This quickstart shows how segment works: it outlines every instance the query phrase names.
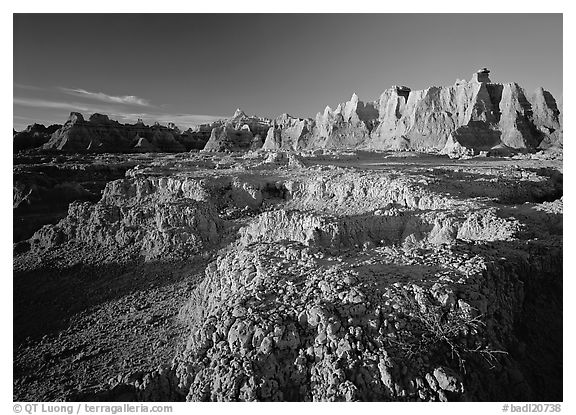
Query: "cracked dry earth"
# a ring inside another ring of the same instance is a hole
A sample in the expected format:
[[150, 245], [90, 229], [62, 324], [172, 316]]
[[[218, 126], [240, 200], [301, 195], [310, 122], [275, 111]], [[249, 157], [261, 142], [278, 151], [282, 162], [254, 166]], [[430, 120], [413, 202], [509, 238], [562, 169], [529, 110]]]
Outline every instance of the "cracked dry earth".
[[14, 394], [16, 400], [269, 401], [562, 401], [562, 160], [476, 158], [461, 160], [410, 153], [320, 152], [310, 153], [263, 152], [220, 155], [205, 153], [143, 157], [120, 178], [107, 183], [98, 202], [72, 201], [65, 218], [38, 229], [28, 241], [20, 242], [14, 258]]

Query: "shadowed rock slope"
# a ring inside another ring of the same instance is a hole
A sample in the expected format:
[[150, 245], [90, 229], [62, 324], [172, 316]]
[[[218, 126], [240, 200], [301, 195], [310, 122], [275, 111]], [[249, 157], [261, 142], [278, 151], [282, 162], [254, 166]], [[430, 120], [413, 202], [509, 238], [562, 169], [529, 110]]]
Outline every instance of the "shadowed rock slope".
[[49, 141], [42, 146], [44, 150], [59, 150], [75, 152], [87, 151], [92, 152], [128, 152], [142, 148], [150, 152], [160, 151], [167, 152], [178, 152], [185, 151], [185, 147], [177, 141], [172, 133], [168, 128], [157, 125], [149, 127], [140, 122], [134, 125], [122, 124], [109, 119], [107, 115], [93, 114], [87, 122], [80, 113], [71, 113], [67, 122], [58, 130], [53, 133]]
[[41, 124], [31, 124], [24, 130], [20, 132], [15, 132], [13, 136], [13, 152], [34, 148], [41, 146], [50, 140], [51, 135], [61, 127], [61, 125], [54, 124], [47, 127]]

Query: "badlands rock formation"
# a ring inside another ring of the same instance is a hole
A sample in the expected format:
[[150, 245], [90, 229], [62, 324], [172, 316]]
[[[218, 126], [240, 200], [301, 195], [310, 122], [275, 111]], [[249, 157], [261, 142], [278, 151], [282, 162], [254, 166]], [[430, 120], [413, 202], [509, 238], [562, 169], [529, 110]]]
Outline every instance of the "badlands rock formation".
[[[43, 249], [53, 247], [70, 241], [74, 241], [113, 251], [125, 249], [138, 250], [147, 260], [159, 258], [175, 257], [199, 253], [218, 242], [222, 224], [213, 205], [205, 201], [205, 194], [194, 181], [189, 185], [163, 178], [156, 178], [141, 179], [112, 181], [105, 188], [100, 202], [95, 204], [75, 202], [70, 205], [67, 217], [54, 226], [47, 226], [38, 231], [32, 239], [32, 249]], [[174, 187], [181, 191], [173, 192]]]
[[232, 152], [239, 151], [255, 150], [261, 148], [270, 125], [270, 120], [264, 118], [247, 116], [241, 109], [237, 109], [234, 115], [221, 126], [213, 128], [210, 137], [203, 151], [216, 152], [228, 151]]
[[14, 243], [23, 243], [35, 233], [42, 225], [55, 223], [67, 215], [69, 204], [74, 201], [91, 202], [96, 202], [101, 198], [103, 189], [109, 181], [122, 178], [127, 170], [137, 165], [137, 160], [119, 155], [98, 156], [87, 160], [80, 158], [63, 159], [60, 155], [29, 155], [14, 157], [13, 180], [13, 210], [14, 228], [13, 237]]
[[[87, 121], [77, 112], [43, 144], [44, 151], [21, 152], [14, 155], [14, 396], [17, 401], [133, 401], [562, 401], [563, 201], [562, 128], [555, 100], [542, 88], [528, 95], [516, 84], [494, 84], [485, 68], [466, 81], [416, 92], [399, 85], [384, 92], [378, 101], [363, 103], [357, 96], [308, 120], [284, 114], [273, 120], [247, 115], [239, 109], [231, 118], [182, 132], [174, 125], [121, 124], [97, 113]], [[133, 154], [92, 154], [117, 151]]]
[[150, 151], [179, 152], [184, 151], [185, 147], [177, 141], [170, 130], [157, 124], [151, 127], [145, 126], [141, 121], [133, 125], [119, 123], [109, 119], [107, 115], [93, 114], [87, 122], [81, 114], [73, 112], [65, 124], [58, 130], [53, 133], [49, 141], [43, 145], [43, 149], [50, 150], [59, 150], [79, 152], [85, 151], [94, 152], [128, 152], [133, 148], [137, 151], [142, 148]]
[[268, 131], [263, 145], [263, 149], [268, 150], [293, 150], [304, 147], [306, 142], [311, 135], [311, 129], [313, 125], [312, 120], [295, 118], [287, 114], [284, 114], [273, 120], [272, 125]]
[[191, 128], [181, 133], [177, 140], [183, 145], [184, 145], [187, 151], [194, 150], [202, 150], [210, 138], [213, 129], [218, 127], [223, 123], [219, 122], [215, 122], [210, 124], [201, 124]]
[[550, 92], [540, 88], [528, 95], [517, 83], [498, 84], [491, 81], [488, 69], [484, 68], [473, 75], [470, 81], [457, 81], [454, 85], [414, 91], [405, 86], [394, 86], [383, 92], [378, 100], [364, 103], [355, 93], [348, 102], [340, 103], [334, 111], [328, 106], [313, 119], [300, 119], [284, 114], [273, 120], [255, 116], [248, 116], [239, 108], [231, 118], [195, 127], [182, 132], [171, 122], [168, 128], [157, 125], [149, 127], [140, 122], [133, 125], [112, 121], [105, 115], [93, 114], [87, 122], [79, 113], [72, 113], [65, 125], [53, 133], [49, 141], [44, 143], [46, 133], [23, 132], [15, 136], [15, 151], [43, 144], [42, 148], [52, 150], [102, 152], [178, 152], [203, 149], [209, 152], [232, 152], [256, 150], [262, 147], [267, 150], [356, 149], [437, 152], [454, 156], [471, 155], [483, 152], [502, 154], [535, 149], [562, 149], [562, 130], [560, 112]]
[[[562, 400], [562, 340], [562, 176], [560, 160], [536, 160], [531, 158], [451, 160], [440, 156], [421, 156], [405, 153], [324, 152], [220, 154], [205, 152], [182, 155], [138, 156], [138, 164], [107, 184], [98, 202], [71, 202], [66, 217], [37, 231], [15, 257], [15, 284], [21, 295], [15, 305], [18, 346], [15, 356], [18, 398], [85, 400], [356, 401]], [[42, 300], [31, 287], [39, 285], [52, 300]]]
[[500, 84], [492, 83], [488, 75], [489, 71], [485, 69], [475, 74], [469, 82], [458, 82], [454, 85], [445, 87], [432, 87], [419, 91], [413, 91], [404, 86], [395, 86], [383, 92], [378, 101], [363, 103], [355, 93], [350, 100], [340, 105], [334, 110], [329, 107], [317, 115], [308, 137], [299, 139], [296, 147], [291, 146], [294, 140], [290, 132], [283, 141], [281, 131], [276, 131], [265, 144], [265, 148], [272, 149], [296, 148], [300, 149], [321, 148], [359, 148], [385, 150], [439, 151], [443, 153], [476, 153], [497, 148], [525, 149], [544, 148], [562, 145], [562, 134], [557, 105], [550, 93], [540, 88], [530, 96], [516, 83]]
[[54, 125], [47, 127], [37, 124], [32, 125], [23, 131], [14, 133], [14, 152], [35, 148], [53, 152], [122, 153], [175, 152], [180, 152], [203, 149], [207, 142], [213, 129], [222, 125], [224, 121], [198, 125], [185, 131], [181, 131], [173, 123], [169, 123], [167, 127], [156, 124], [152, 126], [146, 126], [141, 120], [134, 124], [123, 124], [109, 119], [107, 115], [93, 114], [87, 122], [80, 113], [72, 112], [64, 125]]
[[24, 130], [20, 132], [15, 132], [13, 136], [13, 151], [16, 152], [22, 150], [39, 147], [48, 142], [52, 134], [62, 126], [56, 124], [46, 127], [41, 124], [31, 124]]
[[313, 133], [313, 138], [308, 142], [308, 147], [317, 148], [358, 148], [369, 137], [374, 125], [375, 120], [377, 119], [378, 112], [373, 102], [364, 104], [355, 93], [349, 101], [339, 105], [333, 112], [330, 107], [326, 107], [323, 113], [318, 113], [316, 117], [315, 127]]

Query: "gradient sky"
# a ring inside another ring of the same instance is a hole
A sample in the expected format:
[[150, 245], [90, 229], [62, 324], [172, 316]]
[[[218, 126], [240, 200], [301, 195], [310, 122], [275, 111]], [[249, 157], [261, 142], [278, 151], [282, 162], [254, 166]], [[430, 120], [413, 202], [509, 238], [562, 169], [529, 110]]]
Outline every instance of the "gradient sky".
[[64, 123], [70, 111], [76, 110], [87, 116], [94, 112], [106, 113], [124, 123], [142, 117], [147, 122], [160, 121], [185, 126], [231, 115], [238, 106], [247, 113], [273, 117], [285, 112], [295, 116], [312, 117], [328, 105], [333, 108], [356, 92], [363, 101], [377, 99], [382, 91], [398, 83], [418, 90], [435, 85], [452, 85], [457, 78], [469, 79], [479, 67], [490, 67], [492, 82], [517, 82], [529, 92], [540, 86], [550, 91], [561, 104], [562, 98], [562, 14], [322, 14], [318, 15], [290, 14], [193, 14], [101, 15], [48, 14], [42, 15], [14, 14], [14, 129], [19, 130], [32, 123]]

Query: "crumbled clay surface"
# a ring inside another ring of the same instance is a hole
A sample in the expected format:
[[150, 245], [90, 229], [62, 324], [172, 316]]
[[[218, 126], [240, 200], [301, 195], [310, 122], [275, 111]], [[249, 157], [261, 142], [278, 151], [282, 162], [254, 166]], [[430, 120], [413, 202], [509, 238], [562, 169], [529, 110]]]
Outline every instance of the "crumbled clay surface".
[[[205, 400], [356, 401], [561, 400], [561, 357], [556, 352], [562, 340], [561, 329], [548, 316], [562, 311], [562, 160], [474, 157], [467, 160], [411, 153], [317, 152], [270, 152], [260, 150], [242, 154], [141, 155], [136, 165], [127, 166], [123, 178], [111, 177], [97, 202], [74, 197], [64, 217], [37, 229], [29, 239], [14, 245], [15, 318], [15, 400]], [[19, 191], [18, 202], [27, 198]]]

